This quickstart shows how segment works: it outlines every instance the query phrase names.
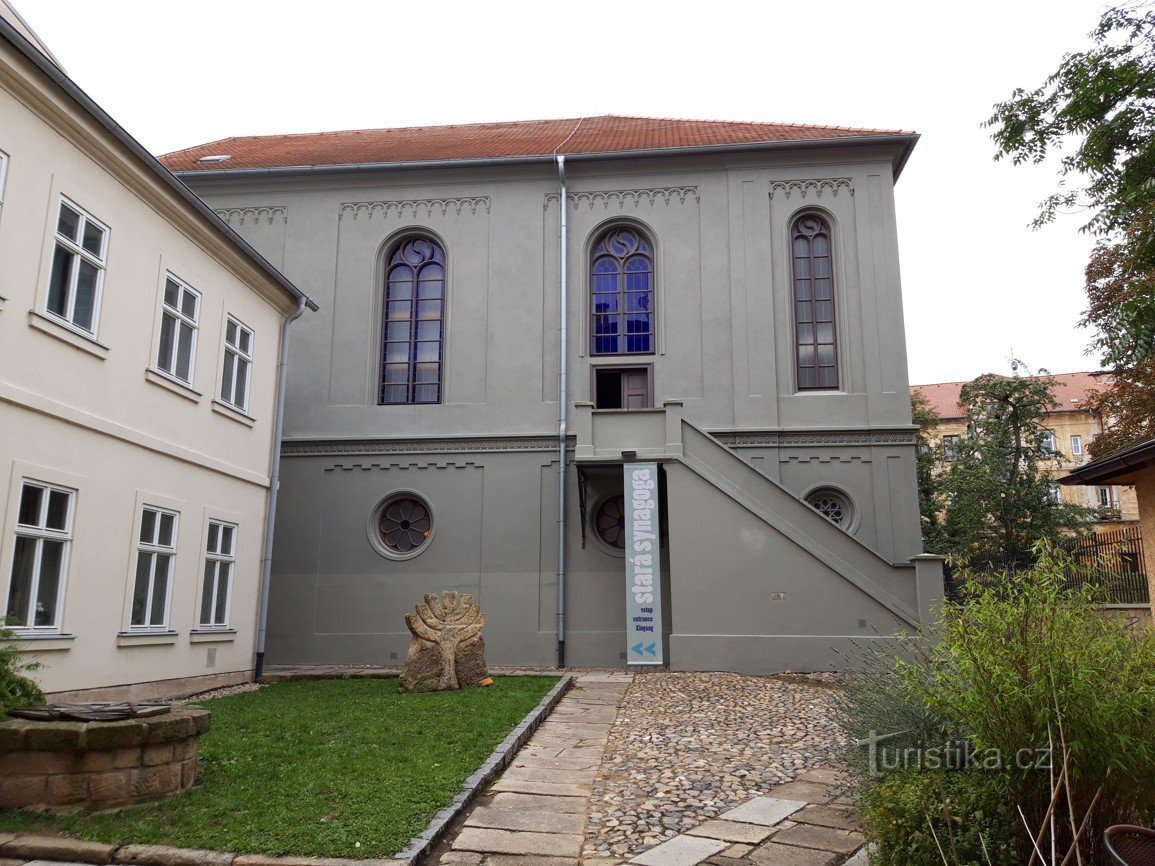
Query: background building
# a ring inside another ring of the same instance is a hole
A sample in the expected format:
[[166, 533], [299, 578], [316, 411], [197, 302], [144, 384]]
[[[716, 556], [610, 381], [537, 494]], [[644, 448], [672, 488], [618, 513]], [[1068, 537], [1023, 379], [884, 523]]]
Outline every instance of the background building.
[[44, 664], [35, 676], [45, 691], [117, 698], [192, 691], [243, 680], [253, 668], [260, 576], [272, 461], [278, 368], [283, 324], [310, 301], [226, 226], [79, 89], [41, 48], [6, 5], [0, 5], [0, 431], [0, 588], [7, 615], [30, 659]]
[[[1057, 467], [1049, 470], [1055, 479], [1055, 494], [1068, 503], [1096, 508], [1099, 514], [1097, 528], [1109, 529], [1136, 523], [1140, 517], [1134, 489], [1131, 485], [1107, 484], [1088, 486], [1059, 486], [1059, 479], [1090, 461], [1087, 448], [1103, 429], [1103, 419], [1089, 408], [1085, 398], [1089, 391], [1103, 390], [1110, 385], [1110, 374], [1098, 372], [1077, 372], [1052, 375], [1057, 383], [1053, 393], [1060, 406], [1046, 414], [1046, 426], [1051, 435], [1049, 443], [1062, 459]], [[933, 438], [949, 463], [952, 445], [967, 434], [966, 407], [959, 403], [959, 394], [966, 382], [950, 382], [910, 386], [911, 393], [920, 392], [940, 418], [933, 431]]]
[[[910, 133], [825, 127], [600, 117], [547, 121], [225, 139], [162, 158], [256, 248], [295, 279], [321, 289], [322, 314], [307, 319], [293, 348], [270, 622], [271, 663], [389, 662], [403, 659], [409, 636], [401, 618], [425, 592], [451, 588], [474, 593], [488, 614], [487, 652], [494, 663], [549, 665], [559, 658], [559, 637], [567, 664], [616, 665], [637, 661], [626, 603], [626, 537], [639, 512], [655, 519], [660, 562], [646, 560], [666, 610], [659, 643], [674, 669], [806, 670], [839, 664], [834, 649], [919, 623], [943, 588], [937, 560], [913, 564], [920, 542], [892, 186], [918, 137]], [[622, 469], [637, 461], [660, 465], [655, 509], [633, 507]]]

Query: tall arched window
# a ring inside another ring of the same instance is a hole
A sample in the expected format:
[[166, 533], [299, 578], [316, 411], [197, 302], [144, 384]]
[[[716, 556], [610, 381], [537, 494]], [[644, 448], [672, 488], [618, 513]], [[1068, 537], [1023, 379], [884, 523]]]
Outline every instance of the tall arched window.
[[806, 214], [795, 220], [791, 229], [797, 380], [799, 390], [834, 389], [839, 388], [835, 317], [835, 299], [832, 268], [831, 230], [828, 221], [815, 214]]
[[380, 404], [437, 403], [441, 401], [445, 288], [445, 254], [439, 244], [427, 237], [411, 237], [400, 242], [387, 259]]
[[650, 354], [654, 353], [654, 298], [652, 249], [647, 239], [638, 231], [630, 227], [619, 226], [609, 229], [600, 236], [594, 246], [591, 259], [591, 355]]

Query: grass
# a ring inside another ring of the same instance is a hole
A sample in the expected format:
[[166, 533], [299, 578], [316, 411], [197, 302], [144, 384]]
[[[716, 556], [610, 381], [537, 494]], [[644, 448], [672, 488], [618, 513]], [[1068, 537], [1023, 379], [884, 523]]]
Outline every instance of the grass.
[[461, 784], [558, 681], [547, 677], [497, 678], [493, 687], [432, 694], [397, 695], [396, 680], [343, 680], [286, 682], [253, 692], [202, 702], [213, 714], [212, 728], [201, 740], [201, 785], [172, 800], [110, 812], [58, 816], [0, 810], [0, 830], [61, 833], [108, 843], [162, 844], [257, 854], [344, 857], [388, 857], [398, 852], [459, 792]]

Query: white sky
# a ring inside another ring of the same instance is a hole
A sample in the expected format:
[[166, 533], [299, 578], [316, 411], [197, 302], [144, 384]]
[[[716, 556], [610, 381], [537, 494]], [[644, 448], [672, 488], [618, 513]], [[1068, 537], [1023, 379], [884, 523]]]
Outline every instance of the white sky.
[[1039, 232], [1027, 228], [1039, 201], [1056, 187], [1054, 167], [1017, 167], [992, 161], [994, 147], [981, 123], [1015, 87], [1037, 87], [1067, 51], [1081, 50], [1106, 3], [1096, 0], [977, 0], [956, 4], [886, 0], [654, 2], [415, 2], [340, 0], [309, 4], [287, 0], [105, 0], [13, 0], [77, 82], [151, 151], [160, 153], [233, 135], [616, 114], [756, 121], [782, 121], [915, 130], [923, 135], [898, 184], [899, 234], [911, 383], [966, 380], [985, 372], [1008, 372], [1012, 352], [1033, 367], [1062, 372], [1097, 368], [1097, 359], [1083, 355], [1090, 336], [1074, 327], [1085, 302], [1082, 275], [1092, 241], [1077, 231], [1086, 216], [1072, 215]]

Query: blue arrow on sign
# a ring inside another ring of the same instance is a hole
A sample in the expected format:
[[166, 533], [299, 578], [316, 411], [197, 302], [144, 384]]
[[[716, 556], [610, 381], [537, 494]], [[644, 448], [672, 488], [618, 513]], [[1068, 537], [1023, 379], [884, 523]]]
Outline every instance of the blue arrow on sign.
[[652, 643], [645, 648], [647, 652], [651, 654], [656, 656], [656, 652], [655, 648], [657, 643]]
[[640, 641], [637, 645], [631, 648], [631, 651], [636, 654], [639, 655], [643, 654], [643, 646]]

